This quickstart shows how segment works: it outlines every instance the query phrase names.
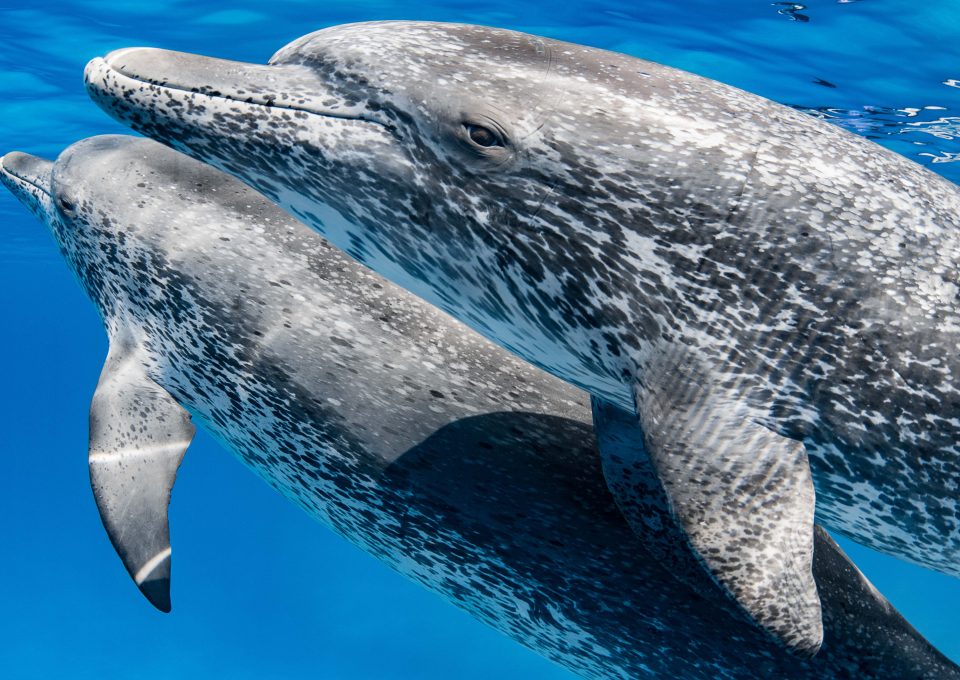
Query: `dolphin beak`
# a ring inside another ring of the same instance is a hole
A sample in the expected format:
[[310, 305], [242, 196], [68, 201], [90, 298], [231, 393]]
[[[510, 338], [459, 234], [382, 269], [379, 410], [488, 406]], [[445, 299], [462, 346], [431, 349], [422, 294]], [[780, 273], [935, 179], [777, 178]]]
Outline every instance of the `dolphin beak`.
[[154, 48], [126, 48], [109, 53], [106, 57], [92, 59], [85, 68], [84, 79], [88, 91], [93, 100], [113, 115], [133, 112], [138, 119], [120, 118], [136, 127], [137, 122], [185, 114], [179, 107], [184, 107], [201, 117], [210, 99], [238, 103], [234, 110], [248, 112], [263, 107], [291, 110], [343, 118], [361, 118], [360, 111], [351, 109], [312, 68], [299, 64], [265, 65], [240, 62]]
[[[85, 85], [93, 101], [116, 120], [142, 134], [250, 183], [259, 191], [277, 202], [289, 175], [286, 169], [290, 158], [302, 153], [322, 158], [328, 166], [356, 162], [356, 148], [393, 148], [396, 140], [395, 127], [383, 110], [368, 106], [368, 100], [358, 96], [326, 70], [302, 63], [251, 64], [153, 48], [128, 48], [88, 62], [84, 75]], [[338, 86], [347, 88], [347, 94], [338, 93]]]
[[45, 219], [52, 208], [51, 189], [53, 162], [21, 152], [11, 152], [0, 158], [0, 180], [27, 208], [41, 219]]

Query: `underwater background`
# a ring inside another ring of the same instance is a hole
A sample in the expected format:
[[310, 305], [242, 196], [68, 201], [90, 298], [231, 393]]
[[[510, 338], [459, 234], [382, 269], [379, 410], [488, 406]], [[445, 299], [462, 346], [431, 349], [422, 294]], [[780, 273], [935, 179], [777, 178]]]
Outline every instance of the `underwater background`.
[[[173, 552], [173, 613], [160, 615], [138, 594], [103, 532], [89, 486], [86, 457], [88, 407], [108, 346], [99, 318], [60, 258], [50, 234], [11, 196], [0, 191], [0, 355], [3, 379], [0, 394], [0, 678], [273, 678], [470, 680], [483, 678], [557, 680], [574, 676], [469, 617], [342, 540], [271, 490], [201, 431], [185, 457], [172, 498], [170, 517]], [[87, 101], [81, 71], [89, 59], [121, 46], [153, 46], [263, 63], [282, 45], [307, 32], [341, 22], [402, 18], [488, 24], [611, 49], [693, 71], [788, 104], [867, 136], [960, 184], [960, 3], [955, 0], [808, 0], [802, 4], [761, 0], [644, 0], [571, 3], [445, 0], [418, 2], [134, 0], [54, 2], [0, 0], [0, 154], [16, 149], [52, 158], [71, 143], [89, 135], [128, 132]], [[884, 595], [940, 650], [960, 663], [960, 581], [884, 556], [840, 538], [841, 546]]]

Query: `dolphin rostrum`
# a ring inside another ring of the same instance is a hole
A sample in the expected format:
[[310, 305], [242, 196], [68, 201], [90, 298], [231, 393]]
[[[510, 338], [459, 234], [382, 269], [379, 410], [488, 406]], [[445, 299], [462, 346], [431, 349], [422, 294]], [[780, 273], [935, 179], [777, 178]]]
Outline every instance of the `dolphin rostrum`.
[[630, 531], [604, 484], [585, 395], [512, 357], [454, 320], [355, 263], [237, 180], [148, 140], [111, 136], [77, 142], [53, 164], [21, 153], [0, 158], [0, 179], [49, 226], [66, 260], [103, 318], [111, 344], [91, 410], [91, 475], [98, 505], [111, 539], [140, 588], [160, 608], [169, 608], [167, 496], [195, 423], [207, 429], [275, 488], [354, 543], [508, 635], [585, 677], [792, 678], [960, 677], [959, 672], [895, 612], [820, 529], [815, 534], [814, 572], [823, 598], [827, 643], [818, 657], [800, 661], [745, 620], [731, 600], [711, 596], [713, 585], [704, 575], [697, 589], [682, 584], [647, 547], [659, 539], [653, 530]]
[[[629, 56], [500, 29], [419, 22], [378, 22], [329, 28], [303, 37], [282, 49], [264, 66], [152, 49], [124, 49], [88, 64], [85, 81], [94, 101], [131, 127], [238, 176], [329, 237], [334, 244], [531, 362], [594, 395], [605, 476], [629, 522], [675, 536], [658, 544], [683, 575], [702, 566], [762, 625], [799, 653], [815, 653], [821, 642], [820, 604], [811, 570], [814, 510], [826, 525], [876, 548], [952, 574], [960, 574], [960, 394], [958, 390], [960, 197], [957, 187], [909, 160], [822, 121], [726, 85]], [[632, 470], [650, 465], [657, 481], [638, 484]], [[626, 410], [634, 420], [606, 420], [611, 408]]]

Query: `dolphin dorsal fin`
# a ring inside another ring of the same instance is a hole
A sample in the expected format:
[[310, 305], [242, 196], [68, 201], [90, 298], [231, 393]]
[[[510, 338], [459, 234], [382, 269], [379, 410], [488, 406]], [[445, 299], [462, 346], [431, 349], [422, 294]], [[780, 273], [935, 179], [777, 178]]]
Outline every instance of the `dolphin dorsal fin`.
[[155, 607], [164, 612], [170, 611], [170, 550], [168, 520], [168, 504], [178, 468], [195, 431], [189, 415], [170, 394], [147, 376], [135, 346], [113, 340], [92, 401], [90, 415], [89, 468], [92, 487], [103, 524], [115, 549], [140, 590]]

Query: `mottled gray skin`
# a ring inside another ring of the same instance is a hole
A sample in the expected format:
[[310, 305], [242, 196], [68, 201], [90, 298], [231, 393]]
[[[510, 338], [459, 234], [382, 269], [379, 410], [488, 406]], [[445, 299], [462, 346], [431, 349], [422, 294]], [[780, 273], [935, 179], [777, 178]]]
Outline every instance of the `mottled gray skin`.
[[821, 531], [817, 530], [815, 570], [824, 606], [826, 643], [814, 660], [798, 660], [741, 619], [732, 602], [705, 598], [680, 582], [644, 550], [644, 538], [628, 527], [605, 485], [583, 394], [524, 364], [450, 318], [353, 262], [239, 182], [147, 140], [106, 136], [77, 143], [52, 164], [19, 153], [0, 158], [0, 180], [49, 225], [66, 260], [103, 317], [114, 355], [118, 339], [138, 346], [125, 354], [269, 484], [354, 543], [491, 625], [586, 678], [960, 678], [960, 672], [903, 620]]
[[[364, 262], [535, 364], [628, 411], [672, 413], [648, 394], [680, 395], [778, 438], [764, 458], [802, 471], [810, 457], [820, 522], [877, 549], [957, 576], [960, 571], [958, 340], [957, 278], [960, 201], [957, 186], [867, 140], [769, 101], [704, 78], [618, 54], [497, 29], [411, 22], [384, 22], [334, 27], [300, 38], [262, 67], [149, 49], [124, 50], [89, 64], [85, 80], [94, 99], [121, 122], [244, 179]], [[648, 430], [645, 444], [690, 454], [674, 468], [711, 461], [712, 430], [679, 445]], [[469, 139], [470, 124], [493, 129], [501, 145], [485, 149]], [[685, 486], [696, 491], [725, 505], [722, 486], [709, 477]], [[803, 479], [783, 487], [782, 499], [806, 495]], [[751, 542], [733, 526], [733, 556]], [[763, 468], [737, 473], [739, 479], [764, 478]], [[658, 461], [661, 481], [671, 466], [669, 454]], [[762, 499], [762, 484], [743, 495]], [[721, 429], [729, 443], [741, 436]]]

